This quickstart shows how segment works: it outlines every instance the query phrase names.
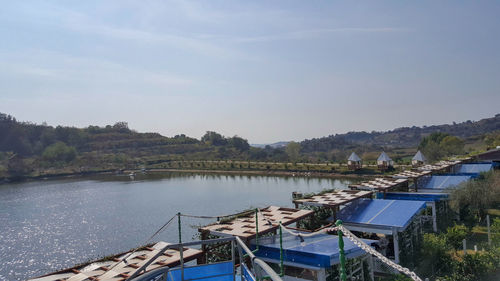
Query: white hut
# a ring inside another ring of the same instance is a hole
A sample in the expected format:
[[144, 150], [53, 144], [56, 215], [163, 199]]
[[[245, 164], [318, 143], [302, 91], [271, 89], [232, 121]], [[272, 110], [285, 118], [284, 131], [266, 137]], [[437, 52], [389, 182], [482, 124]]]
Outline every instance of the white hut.
[[382, 152], [378, 158], [377, 161], [377, 165], [380, 170], [386, 170], [393, 166], [394, 163], [392, 159], [384, 152]]
[[427, 160], [426, 158], [420, 150], [418, 150], [414, 157], [412, 159], [412, 165], [415, 166], [419, 166], [424, 164]]
[[348, 168], [351, 170], [356, 170], [361, 169], [362, 165], [362, 161], [360, 157], [354, 152], [353, 151], [348, 159]]

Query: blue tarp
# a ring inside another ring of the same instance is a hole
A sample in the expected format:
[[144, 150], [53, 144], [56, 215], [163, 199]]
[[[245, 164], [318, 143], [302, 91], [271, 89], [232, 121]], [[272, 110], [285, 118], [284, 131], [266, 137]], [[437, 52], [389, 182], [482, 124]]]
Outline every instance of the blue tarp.
[[456, 173], [469, 174], [477, 174], [491, 170], [493, 168], [493, 164], [491, 163], [474, 163], [468, 164], [470, 163], [466, 164], [461, 164], [459, 168], [456, 171]]
[[428, 189], [432, 190], [436, 192], [440, 192], [447, 189], [453, 188], [457, 186], [461, 183], [469, 180], [473, 177], [470, 175], [432, 175], [434, 176], [423, 178], [419, 183], [419, 190], [424, 189]]
[[432, 193], [398, 192], [391, 192], [385, 193], [385, 199], [384, 197], [384, 193], [378, 192], [377, 195], [377, 199], [396, 200], [401, 200], [422, 201], [426, 201], [426, 202], [446, 200], [448, 199], [449, 195], [445, 193]]
[[[233, 265], [232, 261], [225, 262], [189, 267], [184, 267], [184, 280], [192, 280], [215, 281], [233, 281]], [[181, 272], [181, 268], [175, 268], [170, 271], [167, 276], [168, 276], [167, 281], [179, 281], [182, 279]]]
[[410, 222], [413, 217], [426, 207], [425, 202], [419, 201], [397, 200], [386, 200], [361, 198], [355, 201], [345, 207], [338, 212], [337, 217], [339, 219], [346, 223], [351, 223], [373, 225], [391, 228], [395, 227], [404, 229]]
[[[292, 235], [285, 235], [283, 238], [283, 246], [284, 262], [289, 264], [291, 263], [297, 266], [303, 265], [307, 267], [326, 268], [339, 263], [339, 259], [338, 236], [325, 234], [321, 234], [311, 237], [304, 237], [304, 242], [301, 242], [300, 238]], [[272, 236], [259, 239], [259, 250], [254, 254], [258, 257], [278, 263], [280, 260], [280, 249], [279, 236]], [[344, 237], [344, 249], [346, 257], [350, 258], [359, 256], [365, 253], [363, 250], [355, 245], [349, 240]], [[377, 242], [373, 240], [363, 239], [364, 242], [370, 245]], [[255, 249], [255, 241], [252, 241], [251, 248]]]

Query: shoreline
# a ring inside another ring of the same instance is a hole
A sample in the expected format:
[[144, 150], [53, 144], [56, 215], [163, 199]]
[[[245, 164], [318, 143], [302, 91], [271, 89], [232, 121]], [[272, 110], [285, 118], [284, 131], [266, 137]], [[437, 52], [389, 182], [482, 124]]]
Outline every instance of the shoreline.
[[[274, 176], [297, 177], [305, 178], [309, 177], [316, 178], [333, 178], [360, 179], [381, 176], [377, 174], [352, 174], [330, 173], [316, 172], [312, 171], [308, 172], [298, 171], [272, 171], [250, 170], [214, 170], [192, 169], [170, 169], [158, 168], [156, 169], [147, 169], [146, 172], [154, 174], [167, 173], [181, 173], [204, 174], [232, 175], [263, 176]], [[66, 173], [48, 174], [33, 176], [21, 176], [1, 179], [0, 184], [18, 183], [41, 180], [83, 177], [93, 175], [108, 175], [117, 174], [117, 170], [103, 170], [101, 171], [97, 171]], [[142, 170], [138, 169], [125, 169], [118, 174], [142, 173]]]

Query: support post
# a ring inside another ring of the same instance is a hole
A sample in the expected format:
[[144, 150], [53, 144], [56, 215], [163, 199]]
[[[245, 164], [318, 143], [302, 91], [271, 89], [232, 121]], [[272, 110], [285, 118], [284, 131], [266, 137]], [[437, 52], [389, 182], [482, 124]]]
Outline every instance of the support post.
[[[339, 246], [339, 250], [340, 268], [340, 281], [345, 281], [347, 280], [345, 264], [345, 254], [344, 249], [343, 232], [340, 230], [338, 230], [338, 235], [339, 243], [338, 241]], [[341, 220], [337, 220], [336, 222], [336, 226], [342, 226], [342, 222]]]
[[396, 228], [393, 228], [393, 239], [394, 249], [395, 263], [398, 264], [400, 263], [399, 252], [399, 244], [398, 233]]
[[462, 243], [463, 241], [463, 247], [464, 257], [467, 253], [466, 242], [466, 239], [463, 239]]
[[179, 237], [178, 236], [179, 244], [183, 243], [182, 242], [181, 233], [181, 214], [180, 212], [177, 214], [178, 218], [178, 235]]
[[487, 223], [487, 227], [488, 241], [488, 245], [491, 246], [491, 239], [490, 224], [490, 218], [489, 214], [487, 214], [486, 219]]
[[283, 246], [282, 233], [281, 220], [279, 223], [279, 232], [280, 250], [280, 271], [279, 275], [280, 277], [284, 276], [284, 269], [283, 252]]
[[439, 231], [437, 229], [437, 217], [436, 206], [436, 202], [432, 202], [431, 206], [432, 210], [433, 229], [434, 233], [435, 232]]
[[183, 251], [183, 247], [181, 244], [179, 247], [180, 260], [181, 274], [181, 281], [184, 281], [184, 266]]

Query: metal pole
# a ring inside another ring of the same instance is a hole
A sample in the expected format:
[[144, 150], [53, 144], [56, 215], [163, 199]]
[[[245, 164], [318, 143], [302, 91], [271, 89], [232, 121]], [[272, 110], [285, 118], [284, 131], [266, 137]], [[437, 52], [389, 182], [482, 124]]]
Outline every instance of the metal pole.
[[487, 222], [487, 227], [488, 241], [488, 245], [491, 246], [491, 239], [490, 224], [490, 217], [488, 213], [486, 218]]
[[280, 253], [280, 275], [278, 276], [283, 277], [284, 275], [284, 270], [283, 253], [283, 246], [282, 235], [282, 231], [281, 222], [279, 222], [279, 229]]
[[[339, 249], [340, 269], [340, 279], [341, 281], [345, 281], [347, 280], [345, 264], [344, 242], [343, 239], [343, 232], [340, 230], [338, 230], [339, 245]], [[342, 226], [342, 221], [337, 219], [336, 224], [337, 227]]]
[[182, 242], [181, 235], [181, 214], [180, 212], [176, 215], [178, 215], [178, 235], [179, 237], [178, 236], [179, 244], [183, 243]]
[[185, 246], [181, 245], [179, 247], [180, 260], [181, 274], [181, 281], [185, 280], [184, 279], [184, 266], [183, 251], [183, 247]]
[[255, 211], [255, 215], [256, 231], [256, 236], [255, 240], [256, 244], [256, 247], [255, 251], [258, 251], [259, 249], [259, 240], [258, 242], [259, 237], [258, 222], [258, 210], [256, 207]]

